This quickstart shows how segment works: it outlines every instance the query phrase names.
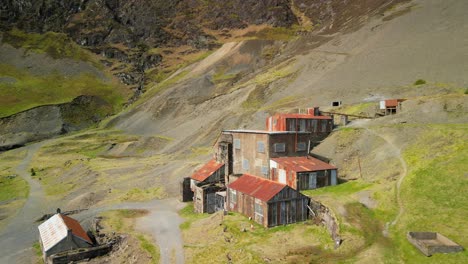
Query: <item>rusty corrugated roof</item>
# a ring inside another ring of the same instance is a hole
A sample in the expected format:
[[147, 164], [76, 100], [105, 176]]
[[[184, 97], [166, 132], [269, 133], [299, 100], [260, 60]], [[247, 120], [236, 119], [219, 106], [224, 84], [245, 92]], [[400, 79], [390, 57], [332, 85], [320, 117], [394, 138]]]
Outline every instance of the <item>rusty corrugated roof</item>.
[[79, 222], [67, 216], [60, 214], [56, 214], [50, 218], [38, 227], [40, 235], [41, 240], [43, 245], [44, 251], [47, 251], [64, 239], [67, 238], [68, 230], [71, 229], [73, 235], [91, 244], [92, 242], [84, 230], [79, 223]]
[[385, 100], [385, 106], [388, 107], [397, 107], [398, 105], [398, 99], [388, 99], [390, 100]]
[[208, 178], [209, 177], [223, 166], [225, 164], [217, 163], [216, 160], [212, 159], [201, 168], [194, 173], [191, 177], [193, 179], [201, 182]]
[[276, 182], [255, 176], [250, 175], [248, 174], [244, 174], [238, 179], [232, 183], [228, 185], [228, 188], [235, 190], [266, 202], [267, 202], [271, 199], [283, 189], [287, 185]]
[[331, 116], [325, 116], [319, 115], [321, 116], [316, 116], [308, 114], [296, 114], [292, 113], [288, 114], [282, 113], [281, 113], [274, 115], [277, 116], [286, 118], [290, 118], [307, 119], [327, 119], [331, 120], [332, 119]]
[[240, 129], [238, 130], [224, 130], [223, 133], [242, 133], [261, 134], [275, 135], [282, 134], [311, 134], [311, 132], [303, 131], [277, 131], [259, 130], [248, 130]]
[[65, 215], [60, 214], [61, 217], [67, 227], [72, 230], [73, 235], [82, 239], [92, 244], [92, 242], [91, 240], [86, 233], [86, 232], [82, 227], [78, 221], [72, 218]]
[[322, 170], [337, 169], [336, 167], [332, 165], [315, 158], [311, 157], [307, 157], [301, 156], [303, 157], [288, 157], [272, 158], [272, 160], [282, 165], [288, 169], [297, 172], [318, 171]]

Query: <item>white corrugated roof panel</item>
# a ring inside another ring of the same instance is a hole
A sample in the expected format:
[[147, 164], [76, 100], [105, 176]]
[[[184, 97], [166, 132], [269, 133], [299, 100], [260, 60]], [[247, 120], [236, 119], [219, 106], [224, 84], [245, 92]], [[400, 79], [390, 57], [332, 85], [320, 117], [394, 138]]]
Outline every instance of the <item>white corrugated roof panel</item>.
[[44, 251], [48, 251], [50, 249], [62, 240], [67, 237], [68, 231], [67, 227], [62, 219], [59, 214], [56, 214], [50, 218], [38, 227], [40, 235], [41, 240], [43, 245]]

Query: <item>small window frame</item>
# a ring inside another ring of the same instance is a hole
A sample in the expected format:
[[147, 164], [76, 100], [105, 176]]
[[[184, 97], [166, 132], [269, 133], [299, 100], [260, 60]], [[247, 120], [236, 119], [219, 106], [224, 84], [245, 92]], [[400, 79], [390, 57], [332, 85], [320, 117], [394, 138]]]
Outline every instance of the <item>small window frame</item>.
[[286, 152], [286, 143], [274, 143], [274, 152], [277, 153], [282, 153]]
[[262, 141], [257, 141], [257, 152], [260, 153], [265, 153], [265, 143]]
[[241, 143], [240, 139], [234, 139], [233, 141], [234, 149], [241, 149]]

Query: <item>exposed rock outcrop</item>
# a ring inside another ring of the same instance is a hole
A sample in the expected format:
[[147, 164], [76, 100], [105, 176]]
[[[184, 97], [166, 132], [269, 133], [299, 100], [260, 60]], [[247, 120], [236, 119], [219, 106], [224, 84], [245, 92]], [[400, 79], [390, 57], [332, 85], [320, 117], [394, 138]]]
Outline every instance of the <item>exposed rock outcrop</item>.
[[0, 118], [0, 151], [11, 149], [22, 146], [29, 142], [48, 138], [85, 128], [97, 123], [112, 112], [112, 106], [105, 101], [98, 97], [92, 96], [79, 96], [69, 103], [54, 105], [48, 105], [36, 107], [4, 118]]

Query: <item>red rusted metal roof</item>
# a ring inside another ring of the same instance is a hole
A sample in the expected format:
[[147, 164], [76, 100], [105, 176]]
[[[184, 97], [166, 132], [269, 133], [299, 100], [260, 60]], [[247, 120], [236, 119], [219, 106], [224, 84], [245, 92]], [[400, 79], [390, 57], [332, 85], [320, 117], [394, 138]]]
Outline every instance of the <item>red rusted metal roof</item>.
[[92, 242], [90, 238], [89, 238], [87, 234], [78, 221], [65, 215], [60, 214], [61, 217], [63, 221], [68, 228], [69, 229], [71, 229], [73, 234], [74, 235], [92, 244]]
[[288, 157], [272, 158], [272, 160], [283, 166], [287, 169], [297, 172], [301, 172], [316, 171], [324, 170], [337, 169], [336, 167], [332, 165], [315, 158], [311, 157], [307, 157], [301, 156], [303, 157]]
[[38, 227], [40, 235], [41, 240], [45, 251], [47, 251], [57, 244], [61, 241], [67, 238], [68, 234], [68, 230], [70, 230], [74, 236], [79, 238], [91, 244], [93, 243], [86, 233], [79, 223], [79, 222], [67, 216], [60, 214], [56, 214], [50, 218]]
[[283, 189], [287, 185], [276, 182], [255, 176], [250, 175], [248, 174], [244, 174], [238, 179], [232, 183], [228, 185], [228, 188], [235, 190], [266, 202], [267, 202], [271, 199]]
[[282, 114], [278, 114], [274, 115], [277, 116], [285, 118], [289, 118], [306, 119], [332, 119], [331, 116], [321, 116], [323, 115], [317, 116], [309, 114], [300, 114], [288, 113], [290, 114], [280, 113]]
[[385, 100], [385, 106], [388, 107], [397, 107], [398, 105], [398, 99], [388, 99], [390, 100]]
[[217, 163], [216, 160], [213, 159], [211, 160], [201, 168], [194, 173], [191, 177], [193, 179], [201, 182], [205, 180], [212, 175], [224, 165], [225, 164]]

